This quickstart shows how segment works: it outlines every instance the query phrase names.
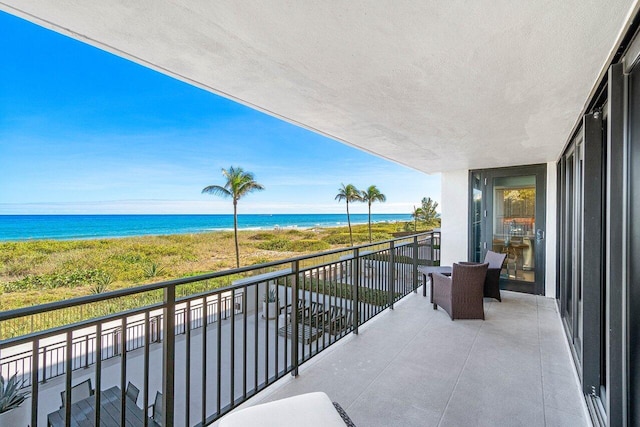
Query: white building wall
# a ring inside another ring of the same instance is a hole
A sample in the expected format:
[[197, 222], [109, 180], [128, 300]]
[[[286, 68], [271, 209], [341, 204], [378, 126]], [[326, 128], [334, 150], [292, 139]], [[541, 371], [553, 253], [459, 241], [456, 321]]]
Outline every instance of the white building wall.
[[464, 261], [468, 261], [468, 218], [469, 212], [468, 199], [469, 171], [465, 169], [456, 171], [443, 172], [441, 176], [441, 208], [442, 222], [441, 229], [442, 233], [441, 248], [441, 265], [451, 265], [455, 262]]
[[555, 298], [556, 296], [556, 259], [557, 255], [556, 251], [557, 227], [557, 172], [555, 162], [548, 162], [547, 166], [546, 219], [546, 228], [545, 233], [546, 251], [545, 280], [545, 296]]
[[[441, 208], [442, 218], [441, 265], [451, 265], [455, 262], [468, 260], [468, 232], [469, 210], [468, 200], [469, 184], [469, 170], [459, 170], [457, 171], [443, 172], [441, 178]], [[547, 167], [546, 210], [546, 218], [545, 241], [546, 246], [545, 295], [549, 297], [555, 298], [556, 268], [556, 230], [557, 220], [556, 216], [557, 198], [556, 167], [555, 162], [548, 162]]]

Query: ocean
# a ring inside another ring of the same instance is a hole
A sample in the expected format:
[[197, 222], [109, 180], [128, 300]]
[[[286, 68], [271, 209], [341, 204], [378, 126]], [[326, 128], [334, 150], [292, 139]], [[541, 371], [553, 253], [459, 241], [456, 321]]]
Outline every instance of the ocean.
[[[42, 239], [66, 240], [122, 237], [150, 235], [187, 234], [214, 231], [233, 230], [233, 215], [159, 215], [0, 215], [0, 241], [20, 241]], [[348, 225], [346, 214], [266, 214], [258, 215], [252, 214], [238, 215], [238, 228], [244, 229], [304, 228], [342, 226]], [[410, 214], [372, 214], [372, 222], [384, 222], [411, 221]], [[351, 224], [367, 223], [367, 214], [351, 214]]]

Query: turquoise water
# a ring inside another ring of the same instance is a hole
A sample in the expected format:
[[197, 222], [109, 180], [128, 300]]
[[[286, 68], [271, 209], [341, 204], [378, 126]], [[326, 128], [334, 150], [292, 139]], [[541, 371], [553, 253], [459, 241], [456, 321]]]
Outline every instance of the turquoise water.
[[[63, 240], [153, 235], [184, 234], [233, 229], [233, 215], [0, 215], [0, 241], [19, 241], [37, 239], [58, 239]], [[238, 229], [272, 229], [276, 227], [285, 228], [300, 228], [342, 226], [347, 224], [346, 214], [276, 214], [272, 215], [238, 215]], [[372, 222], [390, 222], [411, 220], [410, 214], [372, 214]], [[351, 224], [367, 223], [367, 214], [351, 214]]]

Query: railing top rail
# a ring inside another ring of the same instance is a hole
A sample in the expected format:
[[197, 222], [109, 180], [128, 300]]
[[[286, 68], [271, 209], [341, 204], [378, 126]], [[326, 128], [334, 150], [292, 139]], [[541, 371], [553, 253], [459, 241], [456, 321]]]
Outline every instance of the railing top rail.
[[71, 330], [77, 330], [94, 326], [98, 324], [102, 324], [135, 315], [164, 308], [164, 303], [155, 303], [146, 306], [134, 309], [126, 310], [90, 319], [83, 320], [51, 328], [41, 331], [32, 332], [27, 334], [21, 335], [0, 340], [0, 344], [7, 347], [21, 344], [29, 342], [36, 338], [43, 339], [63, 334]]
[[[188, 277], [128, 288], [116, 290], [94, 295], [85, 296], [33, 306], [0, 312], [0, 322], [21, 317], [98, 302], [177, 286], [212, 279], [269, 268], [320, 257], [381, 245], [416, 237], [438, 234], [441, 232], [435, 231], [422, 232], [412, 235], [345, 248], [341, 248], [323, 252], [319, 252], [271, 262]], [[242, 288], [244, 284], [226, 286], [214, 290], [210, 293], [224, 292], [237, 288]]]

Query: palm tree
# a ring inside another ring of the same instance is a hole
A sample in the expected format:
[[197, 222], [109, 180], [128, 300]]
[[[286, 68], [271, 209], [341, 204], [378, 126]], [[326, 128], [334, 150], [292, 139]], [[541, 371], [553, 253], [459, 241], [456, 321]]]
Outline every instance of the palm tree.
[[379, 190], [375, 185], [372, 185], [367, 188], [368, 189], [361, 192], [361, 200], [368, 203], [368, 227], [370, 244], [372, 242], [371, 221], [371, 207], [372, 203], [377, 201], [382, 202], [386, 202], [386, 196], [382, 193]]
[[417, 223], [419, 219], [421, 219], [424, 214], [424, 212], [422, 208], [416, 208], [414, 205], [413, 209], [414, 209], [411, 215], [414, 219], [414, 231], [417, 232]]
[[226, 182], [224, 186], [212, 185], [205, 187], [202, 192], [227, 198], [231, 197], [233, 201], [234, 217], [234, 231], [236, 258], [236, 263], [238, 268], [240, 267], [239, 256], [238, 234], [237, 227], [237, 204], [239, 199], [251, 192], [264, 190], [264, 186], [255, 181], [253, 173], [249, 172], [245, 172], [242, 168], [231, 166], [228, 170], [222, 169], [222, 175], [226, 178]]
[[360, 201], [361, 199], [361, 194], [354, 185], [350, 184], [346, 185], [342, 184], [342, 186], [339, 190], [339, 192], [334, 199], [339, 201], [346, 200], [346, 205], [348, 222], [351, 246], [353, 246], [352, 230], [350, 221], [349, 206], [349, 202]]
[[425, 222], [428, 227], [438, 226], [438, 222], [440, 215], [436, 210], [438, 206], [437, 202], [429, 197], [424, 197], [421, 202], [421, 221]]

